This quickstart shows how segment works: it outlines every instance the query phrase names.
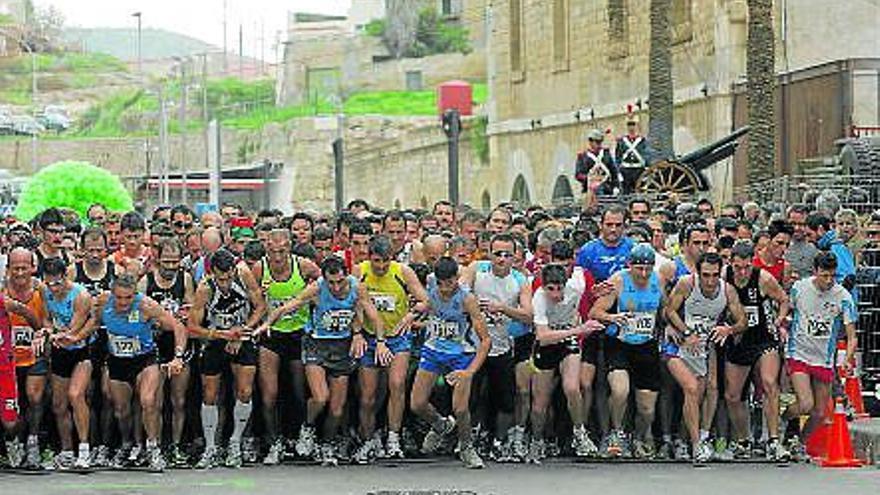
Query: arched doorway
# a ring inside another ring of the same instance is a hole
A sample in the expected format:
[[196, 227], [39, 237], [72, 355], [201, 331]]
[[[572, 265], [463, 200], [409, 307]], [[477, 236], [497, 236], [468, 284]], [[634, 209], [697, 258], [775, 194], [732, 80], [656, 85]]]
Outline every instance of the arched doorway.
[[492, 206], [491, 201], [491, 197], [488, 191], [484, 190], [482, 194], [481, 200], [481, 204], [483, 211], [488, 212]]
[[511, 195], [511, 201], [525, 207], [530, 206], [531, 202], [529, 188], [524, 176], [521, 174], [515, 179]]
[[564, 174], [557, 177], [554, 186], [552, 196], [552, 203], [555, 205], [561, 205], [573, 203], [574, 196], [569, 179]]

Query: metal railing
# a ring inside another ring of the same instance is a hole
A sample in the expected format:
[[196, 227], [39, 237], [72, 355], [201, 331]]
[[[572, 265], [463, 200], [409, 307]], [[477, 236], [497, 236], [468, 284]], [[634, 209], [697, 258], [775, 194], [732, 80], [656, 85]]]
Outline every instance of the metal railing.
[[802, 203], [815, 205], [815, 201], [825, 191], [830, 191], [839, 201], [842, 208], [850, 208], [862, 215], [880, 209], [880, 175], [871, 175], [865, 176], [823, 173], [808, 175], [787, 175], [734, 189], [734, 198], [739, 201], [750, 200], [756, 201], [760, 204], [775, 203], [786, 205]]

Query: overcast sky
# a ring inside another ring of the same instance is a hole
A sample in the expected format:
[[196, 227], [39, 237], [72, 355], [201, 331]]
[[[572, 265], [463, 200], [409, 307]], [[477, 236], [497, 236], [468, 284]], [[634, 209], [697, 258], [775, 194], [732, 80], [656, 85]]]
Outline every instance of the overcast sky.
[[[223, 0], [34, 0], [38, 6], [53, 5], [64, 13], [67, 26], [88, 27], [136, 27], [136, 19], [130, 15], [138, 11], [142, 12], [143, 27], [161, 28], [182, 33], [221, 47], [223, 43]], [[229, 50], [237, 48], [239, 23], [243, 25], [245, 53], [254, 56], [259, 56], [259, 46], [261, 23], [265, 25], [265, 46], [267, 57], [271, 59], [272, 47], [275, 41], [276, 32], [285, 30], [288, 11], [342, 14], [347, 12], [351, 0], [227, 0], [227, 33]]]

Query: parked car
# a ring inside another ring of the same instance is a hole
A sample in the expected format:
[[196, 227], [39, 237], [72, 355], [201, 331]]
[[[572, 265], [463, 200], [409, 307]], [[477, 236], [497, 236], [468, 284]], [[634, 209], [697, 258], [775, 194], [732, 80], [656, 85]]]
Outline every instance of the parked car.
[[72, 123], [65, 107], [58, 105], [48, 105], [37, 117], [38, 122], [47, 130], [53, 130], [57, 132], [63, 132], [70, 128]]
[[31, 136], [38, 135], [43, 132], [45, 132], [45, 128], [37, 120], [30, 116], [24, 115], [17, 115], [12, 117], [13, 121], [13, 133], [17, 135], [22, 135]]
[[7, 107], [0, 107], [0, 135], [4, 135], [13, 134], [14, 130], [13, 121], [12, 116]]

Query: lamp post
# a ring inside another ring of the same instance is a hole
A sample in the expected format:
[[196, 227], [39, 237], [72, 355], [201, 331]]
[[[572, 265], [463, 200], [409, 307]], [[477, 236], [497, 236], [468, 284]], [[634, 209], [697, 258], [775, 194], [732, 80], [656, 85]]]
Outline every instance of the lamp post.
[[137, 18], [137, 49], [138, 71], [139, 75], [143, 78], [142, 61], [142, 13], [139, 11], [132, 14], [132, 16]]

